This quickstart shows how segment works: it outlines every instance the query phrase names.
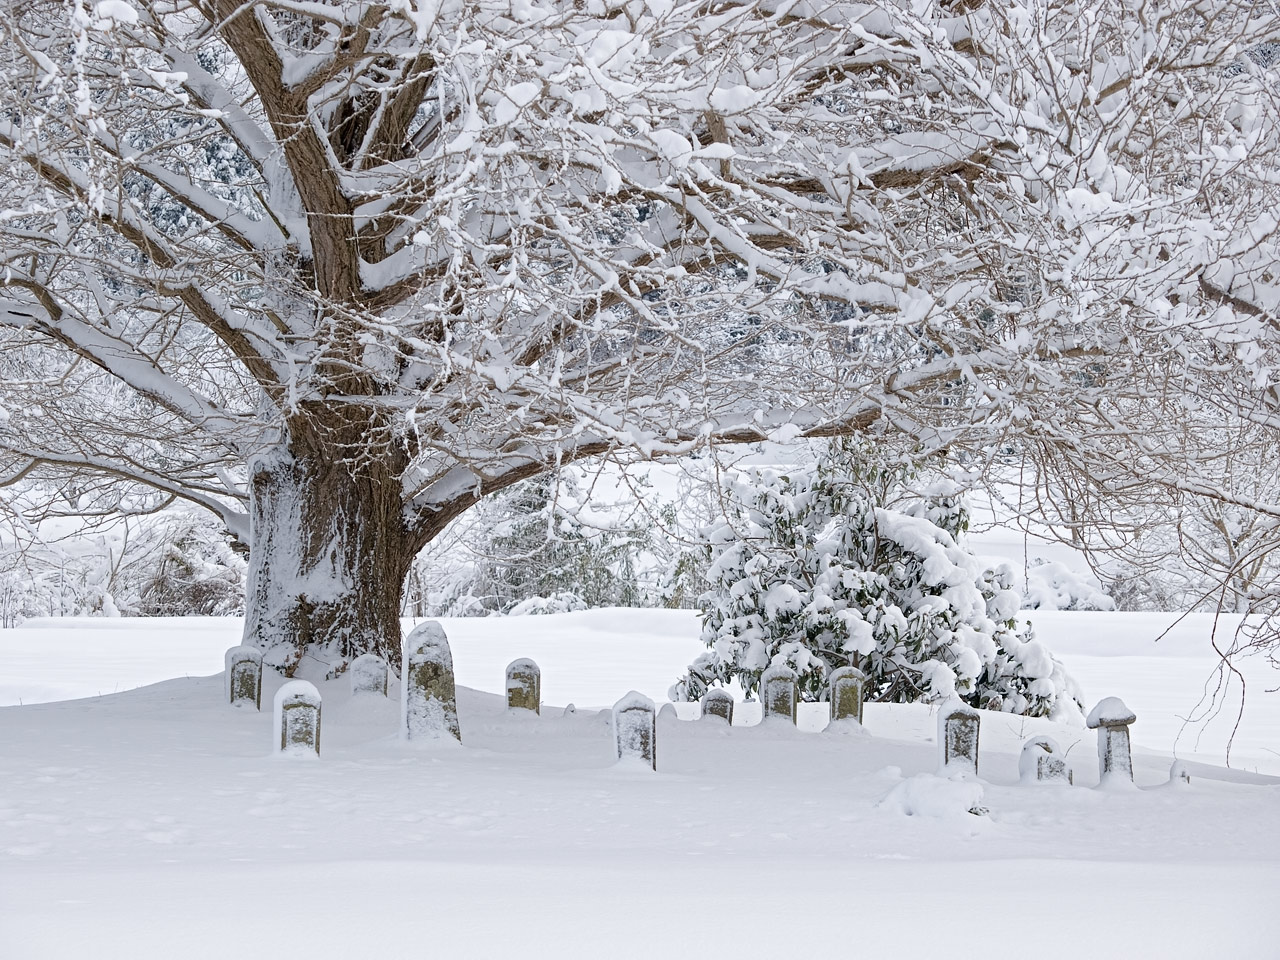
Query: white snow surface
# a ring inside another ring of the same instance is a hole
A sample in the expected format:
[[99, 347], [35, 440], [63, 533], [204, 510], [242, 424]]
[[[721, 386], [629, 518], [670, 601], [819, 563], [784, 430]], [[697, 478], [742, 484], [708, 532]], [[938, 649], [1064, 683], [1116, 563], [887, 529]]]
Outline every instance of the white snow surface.
[[[1188, 617], [1157, 644], [1172, 614], [1035, 613], [1038, 636], [1079, 678], [1091, 705], [1103, 696], [1121, 696], [1138, 717], [1131, 729], [1137, 790], [1097, 791], [1094, 730], [982, 711], [978, 782], [936, 778], [935, 711], [920, 705], [866, 704], [866, 736], [825, 735], [826, 704], [801, 704], [798, 725], [759, 725], [759, 703], [737, 704], [734, 725], [691, 723], [698, 705], [681, 704], [657, 718], [657, 773], [617, 763], [606, 706], [630, 689], [655, 699], [699, 650], [696, 615], [682, 611], [598, 610], [537, 618], [445, 621], [457, 673], [463, 748], [423, 754], [398, 740], [399, 698], [351, 697], [348, 678], [314, 681], [324, 700], [323, 755], [304, 765], [271, 762], [271, 712], [236, 709], [223, 702], [222, 657], [241, 637], [236, 620], [48, 620], [0, 632], [0, 703], [0, 733], [0, 956], [16, 960], [307, 955], [311, 960], [430, 953], [454, 958], [679, 956], [719, 944], [748, 955], [792, 955], [803, 918], [858, 916], [858, 954], [915, 957], [988, 957], [998, 944], [1034, 944], [1037, 957], [1272, 957], [1280, 940], [1280, 776], [1280, 709], [1275, 672], [1256, 659], [1242, 664], [1251, 689], [1228, 770], [1221, 765], [1229, 717], [1181, 730], [1214, 666], [1208, 617]], [[522, 655], [539, 662], [546, 704], [579, 703], [577, 712], [514, 717], [505, 710], [505, 665]], [[1032, 736], [1053, 736], [1076, 773], [1076, 786], [1048, 790], [1018, 783], [1021, 745]], [[1175, 751], [1192, 781], [1169, 784]], [[264, 707], [285, 682], [266, 670]]]

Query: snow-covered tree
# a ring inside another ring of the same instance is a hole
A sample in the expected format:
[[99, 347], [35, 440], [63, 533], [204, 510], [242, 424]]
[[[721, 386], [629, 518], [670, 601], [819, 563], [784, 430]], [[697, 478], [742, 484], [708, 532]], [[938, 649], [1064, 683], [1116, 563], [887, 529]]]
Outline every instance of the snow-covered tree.
[[[133, 514], [119, 512], [116, 498], [107, 499], [110, 509], [93, 516], [86, 490], [75, 496], [71, 489], [51, 490], [24, 485], [12, 487], [0, 513], [0, 625], [11, 626], [34, 616], [109, 615], [226, 615], [243, 613], [246, 560], [229, 542], [221, 524], [210, 514], [178, 503], [153, 513]], [[46, 516], [38, 526], [22, 522], [27, 512]]]
[[[1243, 614], [1280, 574], [1280, 510], [1280, 481], [1273, 466], [1280, 457], [1280, 430], [1263, 422], [1260, 397], [1226, 403], [1220, 394], [1207, 415], [1205, 396], [1228, 387], [1227, 382], [1186, 378], [1187, 393], [1167, 400], [1181, 408], [1180, 421], [1151, 422], [1151, 444], [1136, 444], [1130, 452], [1135, 462], [1162, 480], [1151, 484], [1112, 463], [1100, 462], [1090, 475], [1073, 474], [1058, 454], [1015, 458], [1013, 474], [1027, 482], [1012, 484], [1017, 496], [1000, 500], [1000, 515], [1017, 517], [1039, 536], [1054, 535], [1089, 557], [1093, 571], [1122, 610], [1177, 610], [1212, 609]], [[1231, 430], [1217, 418], [1229, 405]], [[1219, 356], [1215, 362], [1224, 366], [1230, 362]]]
[[412, 585], [421, 598], [422, 615], [479, 615], [524, 612], [548, 613], [597, 607], [657, 605], [658, 601], [654, 533], [642, 523], [645, 512], [633, 504], [590, 504], [578, 472], [568, 467], [555, 474], [523, 481], [487, 499], [442, 536], [415, 561]]
[[1123, 450], [1129, 417], [1151, 409], [1144, 376], [1189, 373], [1187, 340], [1225, 337], [1255, 372], [1267, 354], [1249, 349], [1275, 307], [1275, 79], [1254, 52], [1277, 36], [1277, 19], [1244, 0], [963, 3], [707, 3], [675, 0], [458, 0], [452, 3], [264, 0], [16, 0], [0, 12], [0, 479], [93, 475], [204, 505], [250, 548], [245, 636], [286, 671], [306, 652], [333, 663], [370, 651], [397, 659], [402, 585], [415, 554], [483, 496], [586, 456], [678, 457], [717, 444], [847, 434], [881, 421], [933, 448], [981, 450], [1013, 438], [1050, 445], [1072, 463], [1145, 469]]
[[1077, 711], [1066, 673], [1017, 617], [1020, 600], [1009, 565], [989, 566], [971, 553], [963, 542], [968, 516], [953, 496], [904, 497], [910, 469], [884, 465], [871, 447], [847, 443], [813, 466], [781, 474], [765, 468], [725, 478], [726, 517], [707, 531], [712, 589], [703, 598], [703, 638], [710, 649], [671, 690], [672, 699], [699, 699], [710, 684], [737, 681], [748, 692], [755, 691], [766, 668], [783, 664], [796, 672], [802, 699], [823, 700], [832, 669], [855, 666], [869, 676], [868, 697], [894, 701], [959, 697], [972, 704], [1036, 716]]

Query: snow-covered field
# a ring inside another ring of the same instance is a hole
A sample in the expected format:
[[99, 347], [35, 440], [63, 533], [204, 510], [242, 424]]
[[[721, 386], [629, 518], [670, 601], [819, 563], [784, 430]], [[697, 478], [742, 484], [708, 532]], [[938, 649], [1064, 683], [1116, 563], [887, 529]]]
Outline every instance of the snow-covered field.
[[[1089, 703], [1114, 694], [1133, 707], [1137, 790], [1098, 790], [1093, 731], [983, 712], [980, 764], [983, 816], [970, 815], [972, 785], [936, 777], [935, 721], [927, 707], [868, 705], [865, 735], [826, 731], [819, 705], [804, 708], [799, 728], [659, 720], [659, 773], [617, 766], [604, 708], [633, 687], [657, 699], [698, 649], [696, 617], [683, 611], [605, 610], [556, 617], [446, 621], [457, 669], [464, 747], [410, 747], [397, 739], [398, 705], [349, 696], [345, 679], [323, 685], [323, 759], [310, 763], [269, 758], [270, 716], [222, 704], [221, 653], [239, 639], [235, 621], [47, 621], [0, 633], [0, 705], [0, 734], [0, 958], [427, 957], [873, 956], [910, 957], [1278, 957], [1280, 948], [1280, 694], [1266, 694], [1280, 679], [1259, 660], [1243, 664], [1250, 691], [1228, 769], [1222, 767], [1238, 687], [1215, 719], [1191, 725], [1214, 665], [1207, 617], [1190, 617], [1155, 645], [1171, 617], [1148, 614], [1034, 614], [1038, 633], [1078, 676]], [[1018, 784], [1018, 745], [1043, 732], [1070, 748], [1075, 788]], [[543, 668], [542, 717], [509, 716], [500, 699], [506, 662], [531, 655]], [[1190, 761], [1190, 785], [1168, 783], [1173, 754]], [[281, 681], [267, 681], [264, 705]]]

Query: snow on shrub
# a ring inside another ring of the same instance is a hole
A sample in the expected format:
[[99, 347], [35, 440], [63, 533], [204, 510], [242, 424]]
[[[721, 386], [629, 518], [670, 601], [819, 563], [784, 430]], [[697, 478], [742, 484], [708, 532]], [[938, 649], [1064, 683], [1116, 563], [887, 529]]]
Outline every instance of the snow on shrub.
[[578, 594], [570, 591], [562, 591], [547, 597], [531, 597], [518, 603], [509, 610], [508, 614], [512, 616], [533, 615], [546, 615], [579, 611], [588, 609], [588, 606]]
[[724, 482], [725, 518], [704, 529], [711, 590], [702, 597], [704, 652], [669, 693], [673, 700], [699, 700], [710, 685], [738, 681], [749, 694], [758, 688], [761, 675], [770, 665], [786, 665], [796, 672], [802, 699], [822, 700], [829, 672], [845, 665], [861, 668], [868, 676], [867, 699], [896, 701], [961, 699], [970, 705], [1035, 716], [1080, 717], [1073, 683], [1027, 625], [1017, 622], [1020, 599], [1010, 565], [984, 563], [964, 546], [967, 514], [955, 496], [904, 497], [913, 467], [877, 465], [869, 448], [846, 442], [812, 466], [784, 473], [763, 469], [729, 475]]
[[1026, 584], [1023, 592], [1022, 607], [1026, 609], [1057, 610], [1092, 610], [1107, 611], [1115, 609], [1115, 603], [1091, 579], [1073, 570], [1061, 562], [1035, 557], [1026, 575]]

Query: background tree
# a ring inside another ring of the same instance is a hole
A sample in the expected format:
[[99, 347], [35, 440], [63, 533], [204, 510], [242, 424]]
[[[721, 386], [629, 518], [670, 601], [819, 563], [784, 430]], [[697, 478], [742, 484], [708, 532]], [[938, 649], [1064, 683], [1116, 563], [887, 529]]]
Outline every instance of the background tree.
[[573, 468], [565, 468], [555, 474], [525, 480], [489, 498], [456, 522], [419, 555], [410, 577], [413, 613], [422, 616], [557, 612], [607, 606], [660, 606], [659, 555], [673, 552], [645, 523], [651, 509], [660, 509], [654, 498], [646, 507], [612, 497], [608, 503], [589, 496], [589, 480]]
[[671, 690], [672, 699], [699, 700], [710, 684], [737, 681], [749, 695], [758, 688], [763, 671], [782, 663], [795, 671], [803, 700], [824, 699], [831, 670], [852, 665], [867, 674], [869, 699], [903, 702], [957, 696], [976, 706], [1030, 715], [1079, 716], [1078, 694], [1062, 666], [1035, 640], [1029, 623], [1018, 621], [1020, 598], [1008, 563], [987, 564], [966, 547], [967, 513], [954, 497], [938, 491], [922, 497], [911, 490], [925, 464], [905, 465], [869, 444], [840, 443], [814, 465], [780, 473], [766, 469], [728, 476], [725, 482], [726, 517], [706, 529], [710, 590], [702, 597], [703, 639], [709, 648]]
[[306, 655], [331, 664], [369, 650], [397, 659], [401, 584], [416, 553], [483, 496], [562, 464], [605, 453], [671, 458], [716, 444], [850, 433], [881, 420], [931, 449], [989, 451], [1010, 438], [1041, 446], [1072, 472], [1113, 464], [1117, 473], [1172, 483], [1170, 430], [1147, 431], [1185, 379], [1219, 372], [1183, 343], [1230, 336], [1245, 351], [1253, 310], [1273, 318], [1275, 112], [1265, 66], [1240, 54], [1275, 38], [1278, 23], [1242, 0], [1167, 3], [841, 4], [801, 9], [787, 3], [398, 3], [207, 0], [14, 0], [0, 14], [0, 289], [2, 444], [8, 477], [111, 477], [124, 499], [144, 488], [208, 507], [250, 548], [245, 636], [288, 672]]

